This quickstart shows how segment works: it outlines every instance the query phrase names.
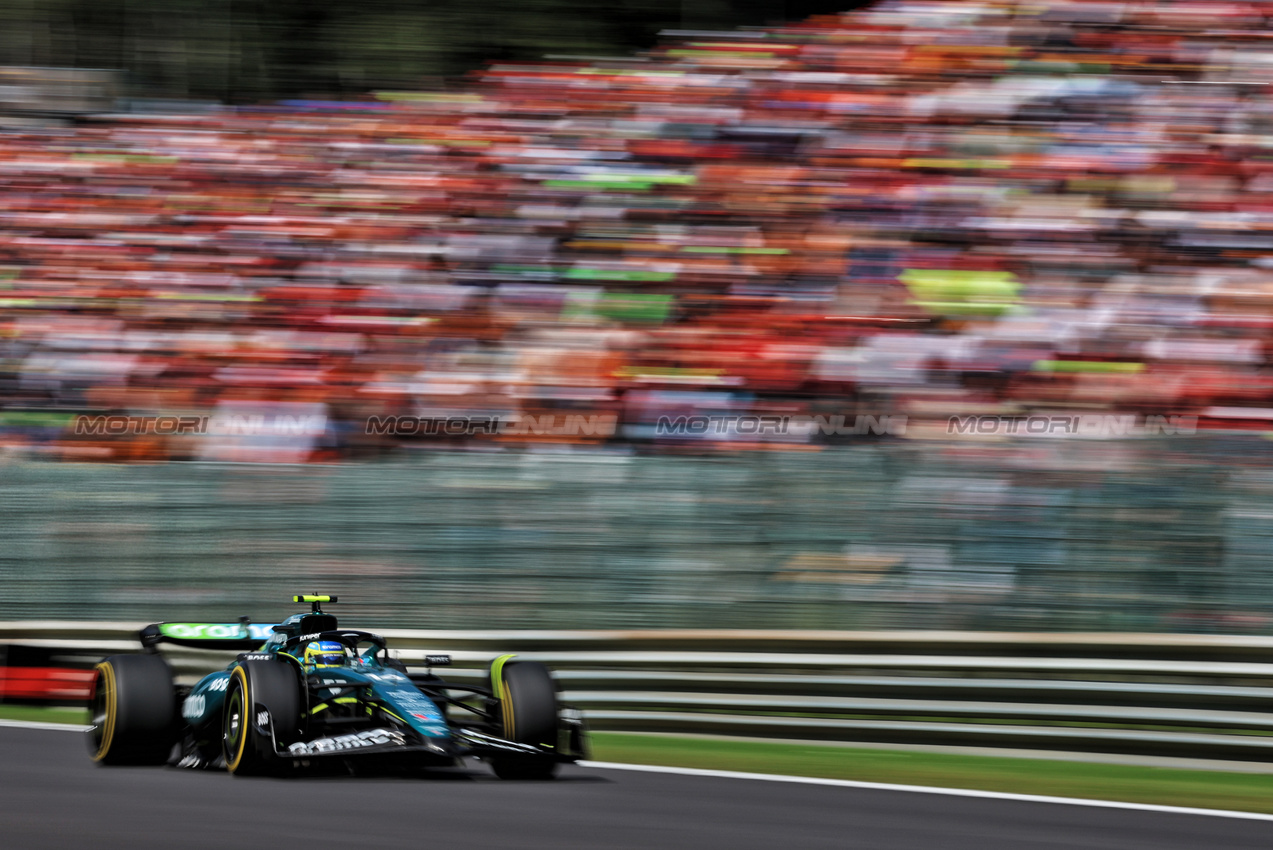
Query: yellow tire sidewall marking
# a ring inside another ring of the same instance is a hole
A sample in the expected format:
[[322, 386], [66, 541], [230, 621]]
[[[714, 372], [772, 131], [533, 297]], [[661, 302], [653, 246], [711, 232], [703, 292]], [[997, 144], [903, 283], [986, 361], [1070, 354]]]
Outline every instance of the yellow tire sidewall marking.
[[493, 684], [497, 697], [501, 703], [504, 738], [511, 741], [515, 733], [513, 711], [511, 701], [511, 692], [503, 675], [504, 668], [507, 662], [516, 657], [515, 655], [504, 655], [495, 660], [492, 667]]
[[[240, 727], [237, 751], [232, 758], [227, 752], [227, 770], [232, 773], [236, 771], [241, 763], [245, 750], [249, 731], [247, 725], [249, 721], [250, 707], [248, 684], [246, 674], [242, 667], [236, 667], [231, 676], [232, 679], [237, 678], [240, 684], [239, 697], [241, 706], [240, 713]], [[227, 712], [232, 707], [227, 705]]]
[[511, 689], [506, 681], [502, 681], [503, 689], [503, 717], [505, 728], [505, 738], [508, 740], [514, 740], [515, 732], [513, 707], [512, 702]]
[[101, 742], [96, 752], [93, 756], [94, 761], [101, 761], [109, 752], [113, 739], [116, 722], [117, 705], [116, 707], [117, 693], [113, 666], [108, 662], [101, 662], [95, 666], [95, 671], [101, 679], [104, 692], [105, 714], [101, 736]]

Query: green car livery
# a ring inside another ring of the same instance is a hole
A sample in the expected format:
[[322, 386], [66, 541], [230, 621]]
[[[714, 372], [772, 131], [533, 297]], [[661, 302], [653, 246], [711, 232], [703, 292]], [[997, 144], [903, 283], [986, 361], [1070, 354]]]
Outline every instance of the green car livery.
[[[321, 603], [337, 601], [331, 596], [304, 595], [293, 600], [312, 604], [311, 612], [293, 615], [277, 625], [206, 623], [162, 623], [145, 627], [140, 634], [143, 653], [109, 657], [96, 666], [88, 741], [91, 757], [101, 764], [171, 763], [188, 768], [224, 767], [235, 775], [284, 774], [326, 759], [364, 759], [423, 767], [456, 765], [465, 757], [483, 758], [502, 778], [551, 778], [559, 764], [584, 758], [585, 734], [580, 712], [560, 704], [552, 677], [542, 664], [505, 654], [490, 662], [488, 685], [451, 682], [433, 674], [433, 667], [450, 665], [449, 655], [426, 655], [427, 672], [413, 672], [389, 655], [384, 638], [374, 633], [339, 628], [336, 617], [321, 610]], [[226, 669], [205, 676], [192, 687], [176, 685], [170, 666], [157, 649], [163, 643], [195, 648], [243, 650]]]

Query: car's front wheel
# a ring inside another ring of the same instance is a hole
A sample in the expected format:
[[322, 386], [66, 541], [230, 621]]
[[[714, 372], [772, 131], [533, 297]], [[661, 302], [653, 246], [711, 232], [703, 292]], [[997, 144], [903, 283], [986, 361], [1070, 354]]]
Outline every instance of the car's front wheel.
[[279, 755], [279, 748], [297, 740], [303, 704], [300, 679], [295, 670], [283, 661], [246, 661], [232, 670], [223, 711], [222, 748], [227, 770], [234, 775], [267, 775], [280, 772], [291, 763], [289, 757]]
[[499, 686], [500, 713], [503, 736], [508, 740], [544, 748], [543, 754], [510, 755], [493, 758], [490, 765], [500, 779], [547, 780], [555, 774], [559, 762], [553, 752], [557, 745], [558, 709], [556, 687], [547, 668], [538, 661], [506, 662], [493, 676]]

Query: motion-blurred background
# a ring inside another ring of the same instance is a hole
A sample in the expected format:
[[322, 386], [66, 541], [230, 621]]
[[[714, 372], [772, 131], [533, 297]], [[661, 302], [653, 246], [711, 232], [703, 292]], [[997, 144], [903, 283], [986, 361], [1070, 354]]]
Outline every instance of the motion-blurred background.
[[[643, 2], [604, 8], [563, 0], [439, 7], [391, 0], [364, 3], [28, 0], [0, 7], [0, 619], [197, 619], [285, 613], [274, 603], [312, 585], [354, 601], [370, 624], [468, 628], [694, 627], [1267, 632], [1273, 612], [1273, 475], [1267, 464], [1273, 421], [1273, 101], [1272, 2], [881, 2], [855, 11], [809, 3]], [[515, 427], [420, 428], [470, 419]]]

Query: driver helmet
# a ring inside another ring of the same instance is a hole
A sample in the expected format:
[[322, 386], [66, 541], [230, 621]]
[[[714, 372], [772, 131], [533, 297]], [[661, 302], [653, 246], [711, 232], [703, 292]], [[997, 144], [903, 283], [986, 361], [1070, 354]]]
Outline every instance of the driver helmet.
[[304, 654], [304, 665], [310, 669], [344, 666], [346, 658], [344, 645], [335, 641], [313, 641], [307, 645]]

